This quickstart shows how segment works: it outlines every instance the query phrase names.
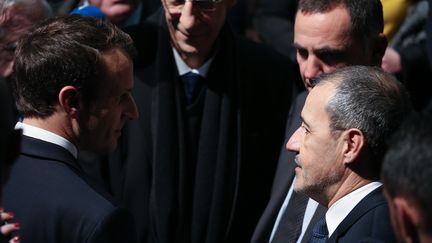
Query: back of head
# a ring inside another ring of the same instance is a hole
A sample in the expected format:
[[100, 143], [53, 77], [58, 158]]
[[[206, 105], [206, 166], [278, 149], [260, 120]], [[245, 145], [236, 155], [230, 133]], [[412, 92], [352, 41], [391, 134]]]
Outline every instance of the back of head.
[[427, 112], [412, 114], [402, 125], [398, 131], [391, 140], [390, 146], [384, 160], [382, 172], [382, 177], [386, 190], [391, 198], [401, 196], [408, 200], [409, 204], [416, 208], [420, 209], [419, 215], [423, 218], [420, 228], [432, 237], [432, 211], [431, 207], [432, 201], [432, 195], [430, 192], [432, 185], [432, 113]]
[[105, 67], [102, 57], [103, 53], [118, 48], [131, 58], [135, 52], [131, 38], [112, 24], [90, 17], [86, 17], [78, 15], [66, 15], [47, 19], [38, 24], [22, 38], [18, 44], [16, 52], [14, 90], [18, 109], [24, 117], [46, 118], [53, 114], [58, 104], [58, 95], [61, 88], [70, 85], [76, 87], [80, 92], [81, 98], [84, 102], [88, 103], [98, 86], [98, 82], [102, 81]]
[[333, 131], [344, 130], [350, 128], [357, 128], [362, 132], [365, 138], [366, 151], [372, 156], [368, 156], [371, 166], [376, 167], [374, 171], [379, 172], [374, 177], [379, 177], [379, 173], [386, 146], [386, 139], [399, 127], [403, 117], [410, 113], [412, 109], [409, 96], [405, 88], [395, 77], [388, 73], [377, 67], [359, 66], [348, 66], [337, 70], [332, 73], [322, 75], [317, 80], [316, 86], [329, 82], [336, 84], [336, 91], [326, 108], [330, 118], [330, 125]]
[[298, 10], [305, 14], [314, 13], [325, 13], [337, 7], [341, 6], [346, 8], [351, 18], [351, 31], [356, 40], [361, 40], [365, 44], [374, 39], [374, 37], [383, 32], [384, 26], [382, 5], [380, 0], [299, 0], [297, 12]]

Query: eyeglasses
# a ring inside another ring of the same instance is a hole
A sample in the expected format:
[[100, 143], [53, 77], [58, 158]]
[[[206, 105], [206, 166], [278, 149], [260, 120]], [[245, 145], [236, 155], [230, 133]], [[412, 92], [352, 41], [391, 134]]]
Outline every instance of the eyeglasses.
[[185, 2], [192, 2], [194, 6], [195, 7], [200, 10], [207, 12], [211, 12], [215, 10], [218, 3], [222, 2], [222, 0], [165, 0], [166, 3], [168, 8], [181, 8], [184, 6]]

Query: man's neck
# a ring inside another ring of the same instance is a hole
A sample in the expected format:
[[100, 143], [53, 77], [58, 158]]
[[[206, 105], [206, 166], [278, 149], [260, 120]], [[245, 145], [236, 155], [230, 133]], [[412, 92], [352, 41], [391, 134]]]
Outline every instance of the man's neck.
[[343, 197], [359, 188], [364, 186], [372, 182], [371, 180], [365, 179], [360, 176], [357, 174], [351, 171], [344, 179], [343, 177], [342, 183], [335, 189], [333, 193], [330, 193], [331, 197], [330, 195], [328, 202], [325, 204], [327, 208], [330, 208], [332, 205]]
[[27, 118], [25, 117], [22, 122], [25, 124], [32, 125], [32, 126], [40, 128], [53, 133], [66, 139], [72, 142], [74, 142], [73, 130], [69, 122], [68, 122], [64, 119], [61, 118], [60, 115], [54, 115], [47, 118], [42, 119], [40, 118]]

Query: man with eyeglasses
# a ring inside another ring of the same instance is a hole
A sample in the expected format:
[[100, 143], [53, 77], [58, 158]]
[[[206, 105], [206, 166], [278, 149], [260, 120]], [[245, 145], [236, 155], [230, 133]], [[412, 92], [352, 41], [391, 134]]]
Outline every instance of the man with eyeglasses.
[[133, 38], [139, 52], [134, 93], [141, 118], [125, 127], [117, 152], [110, 159], [106, 170], [111, 191], [134, 215], [140, 242], [177, 243], [198, 243], [249, 242], [253, 230], [268, 198], [279, 150], [282, 145], [285, 119], [295, 90], [293, 81], [297, 74], [289, 61], [269, 48], [243, 39], [235, 35], [226, 20], [228, 10], [235, 4], [235, 0], [207, 0], [195, 1], [161, 0], [162, 8], [146, 24], [125, 29]]

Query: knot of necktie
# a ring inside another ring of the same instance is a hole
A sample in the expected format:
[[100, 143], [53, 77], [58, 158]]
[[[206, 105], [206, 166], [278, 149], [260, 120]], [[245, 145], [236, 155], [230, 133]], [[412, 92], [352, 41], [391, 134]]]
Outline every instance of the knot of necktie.
[[185, 92], [186, 99], [188, 104], [191, 104], [195, 97], [196, 97], [199, 83], [202, 78], [199, 74], [193, 72], [189, 72], [181, 76], [181, 80], [183, 81], [183, 84]]
[[325, 216], [321, 218], [314, 227], [311, 239], [310, 239], [309, 243], [325, 243], [328, 238], [328, 231], [325, 219]]

